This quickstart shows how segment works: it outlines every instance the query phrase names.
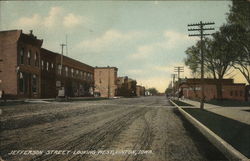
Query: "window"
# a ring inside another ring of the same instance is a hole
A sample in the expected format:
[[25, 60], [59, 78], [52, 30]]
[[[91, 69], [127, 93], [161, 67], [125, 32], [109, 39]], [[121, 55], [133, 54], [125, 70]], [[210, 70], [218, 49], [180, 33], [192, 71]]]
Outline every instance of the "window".
[[49, 68], [49, 62], [47, 62], [46, 65], [46, 69], [48, 72]]
[[23, 93], [25, 88], [25, 86], [24, 77], [22, 72], [20, 72], [19, 75], [19, 92]]
[[41, 64], [41, 68], [43, 71], [44, 67], [44, 61], [42, 59]]
[[58, 64], [58, 74], [61, 75], [61, 69], [62, 69], [60, 64]]
[[230, 96], [233, 96], [233, 91], [230, 91]]
[[65, 70], [65, 76], [68, 76], [68, 67], [66, 65]]
[[80, 76], [81, 80], [83, 76], [83, 72], [81, 71], [80, 71]]
[[91, 79], [90, 78], [90, 73], [87, 73], [87, 80]]
[[28, 65], [31, 65], [31, 51], [29, 50], [27, 54], [28, 61]]
[[20, 53], [20, 64], [24, 64], [24, 48], [21, 48]]
[[52, 62], [51, 64], [51, 68], [53, 69], [54, 68], [54, 64]]
[[80, 71], [76, 70], [76, 77], [78, 77], [79, 72]]
[[71, 72], [71, 76], [74, 77], [74, 69], [72, 67]]
[[39, 67], [38, 66], [38, 53], [36, 52], [34, 56], [35, 66]]
[[33, 93], [37, 93], [37, 77], [38, 76], [34, 75], [32, 77], [32, 91]]
[[87, 74], [88, 73], [84, 72], [84, 80], [86, 80]]

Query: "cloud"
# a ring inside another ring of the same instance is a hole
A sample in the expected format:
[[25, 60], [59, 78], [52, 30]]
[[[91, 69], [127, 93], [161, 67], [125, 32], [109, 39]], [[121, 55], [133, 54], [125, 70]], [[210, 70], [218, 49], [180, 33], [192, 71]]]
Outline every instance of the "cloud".
[[126, 72], [129, 74], [134, 74], [138, 75], [139, 74], [143, 74], [145, 72], [143, 70], [139, 69], [131, 69]]
[[[80, 16], [75, 15], [72, 13], [70, 13], [64, 17], [63, 21], [63, 25], [66, 27], [74, 27], [82, 23], [82, 17]], [[87, 18], [84, 19], [87, 21]]]
[[17, 20], [13, 23], [13, 26], [17, 26], [23, 28], [27, 28], [44, 27], [48, 29], [49, 28], [54, 28], [61, 27], [61, 26], [69, 28], [70, 27], [74, 27], [80, 25], [84, 22], [87, 22], [82, 20], [88, 20], [86, 19], [88, 18], [77, 15], [76, 15], [72, 13], [66, 13], [66, 12], [62, 7], [54, 6], [56, 7], [51, 7], [49, 12], [48, 15], [44, 16], [38, 14], [34, 14], [30, 17], [22, 17]]
[[22, 26], [26, 27], [37, 26], [40, 24], [42, 19], [40, 15], [36, 14], [35, 14], [31, 17], [22, 17], [16, 21], [18, 22], [14, 23], [18, 26]]
[[[104, 33], [99, 37], [90, 40], [86, 40], [82, 41], [78, 44], [77, 43], [77, 48], [84, 49], [85, 51], [94, 52], [99, 53], [97, 52], [102, 52], [105, 50], [114, 48], [118, 46], [122, 46], [130, 41], [132, 41], [139, 38], [143, 35], [141, 32], [122, 32], [117, 30], [111, 29]], [[115, 44], [117, 45], [114, 45]]]
[[153, 54], [155, 55], [156, 53], [161, 52], [164, 50], [170, 50], [175, 49], [190, 41], [190, 40], [193, 41], [196, 39], [188, 37], [188, 35], [174, 31], [164, 31], [162, 35], [163, 39], [162, 41], [156, 42], [150, 44], [139, 46], [137, 47], [137, 51], [129, 56], [129, 58], [134, 59], [148, 58], [149, 57]]
[[63, 9], [60, 7], [52, 7], [49, 12], [49, 15], [46, 17], [44, 17], [42, 22], [40, 23], [44, 23], [41, 25], [44, 25], [46, 27], [52, 27], [56, 25], [62, 15], [61, 16]]

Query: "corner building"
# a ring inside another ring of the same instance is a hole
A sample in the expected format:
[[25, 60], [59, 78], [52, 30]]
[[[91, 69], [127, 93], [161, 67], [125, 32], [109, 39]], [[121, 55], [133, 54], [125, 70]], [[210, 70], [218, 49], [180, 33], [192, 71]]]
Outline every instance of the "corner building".
[[7, 31], [0, 31], [0, 71], [1, 69], [0, 76], [0, 87], [4, 92], [6, 97], [11, 98], [39, 98], [41, 94], [40, 81], [40, 71], [39, 67], [40, 51], [43, 41], [44, 40], [38, 39], [33, 34], [31, 30], [29, 34], [22, 33], [22, 30], [11, 30]]

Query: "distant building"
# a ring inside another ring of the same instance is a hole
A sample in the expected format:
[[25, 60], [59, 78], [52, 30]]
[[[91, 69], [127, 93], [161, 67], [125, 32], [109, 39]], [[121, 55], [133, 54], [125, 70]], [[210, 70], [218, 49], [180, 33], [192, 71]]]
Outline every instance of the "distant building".
[[31, 30], [29, 34], [22, 33], [22, 30], [12, 30], [8, 31], [0, 31], [0, 90], [4, 92], [7, 98], [42, 98], [57, 97], [60, 89], [64, 89], [65, 95], [70, 97], [79, 96], [89, 96], [93, 95], [94, 79], [94, 68], [86, 64], [54, 52], [41, 48], [43, 40], [37, 39], [33, 34]]
[[[239, 83], [234, 83], [233, 79], [223, 79], [222, 82], [222, 91], [223, 99], [228, 99], [242, 101], [246, 100], [245, 96], [246, 88], [245, 84]], [[201, 98], [201, 80], [199, 79], [183, 79], [180, 84], [180, 88], [183, 92], [183, 94], [185, 98], [193, 99], [197, 99]], [[216, 84], [219, 82], [217, 80], [211, 79], [205, 78], [207, 79], [204, 79], [205, 84], [204, 87], [205, 96], [205, 100], [210, 100], [219, 98], [217, 96]]]
[[139, 96], [145, 96], [145, 87], [138, 85], [136, 87], [136, 95]]
[[117, 85], [118, 89], [117, 90], [117, 94], [118, 96], [122, 96], [127, 97], [136, 96], [136, 84], [137, 84], [136, 80], [134, 80], [126, 76], [124, 77], [118, 77], [117, 81]]
[[40, 81], [40, 70], [39, 66], [40, 52], [41, 45], [42, 47], [43, 40], [36, 38], [33, 34], [31, 30], [29, 34], [22, 33], [22, 30], [10, 30], [8, 31], [0, 31], [0, 61], [1, 59], [0, 66], [0, 71], [1, 87], [5, 94], [9, 98], [23, 98], [27, 97], [32, 98], [39, 98], [41, 94]]
[[100, 97], [104, 97], [109, 98], [116, 96], [117, 92], [117, 76], [118, 68], [114, 67], [96, 67], [94, 70], [95, 89], [95, 94], [100, 95]]

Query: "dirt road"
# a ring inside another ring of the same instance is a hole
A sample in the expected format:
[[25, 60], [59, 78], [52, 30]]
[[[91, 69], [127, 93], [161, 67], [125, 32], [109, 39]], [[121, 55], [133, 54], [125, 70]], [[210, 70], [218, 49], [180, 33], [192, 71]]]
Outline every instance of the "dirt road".
[[111, 100], [93, 101], [81, 101], [67, 103], [57, 102], [38, 104], [28, 104], [2, 107], [1, 124], [1, 135], [0, 145], [1, 157], [5, 160], [66, 160], [90, 160], [100, 160], [104, 161], [109, 160], [119, 161], [132, 160], [161, 161], [165, 160], [172, 161], [193, 161], [198, 160], [202, 161], [211, 160], [224, 160], [223, 156], [212, 146], [184, 120], [168, 102], [165, 97], [142, 97], [140, 98], [124, 98]]

